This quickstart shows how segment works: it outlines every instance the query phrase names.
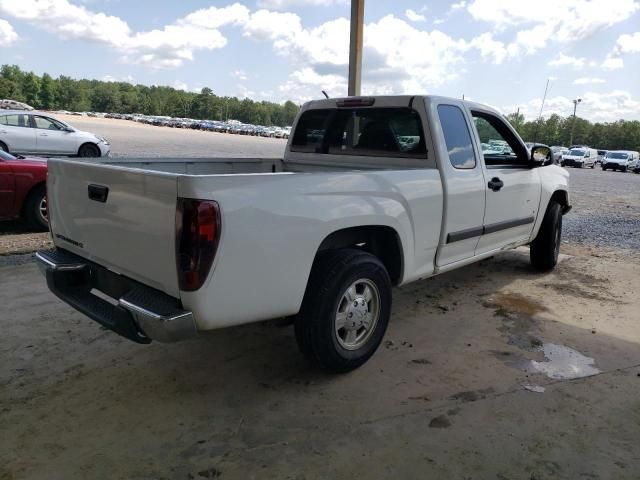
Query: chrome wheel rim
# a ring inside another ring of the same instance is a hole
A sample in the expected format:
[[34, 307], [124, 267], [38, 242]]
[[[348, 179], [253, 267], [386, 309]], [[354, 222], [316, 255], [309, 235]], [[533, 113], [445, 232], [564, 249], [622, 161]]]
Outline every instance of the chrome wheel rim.
[[43, 197], [39, 205], [38, 210], [40, 216], [44, 223], [47, 223], [48, 219], [47, 201], [46, 197]]
[[380, 310], [380, 295], [378, 289], [374, 283], [367, 279], [358, 279], [349, 286], [343, 294], [337, 308], [334, 325], [336, 338], [340, 346], [348, 350], [356, 350], [362, 347], [369, 339], [373, 333], [378, 322]]

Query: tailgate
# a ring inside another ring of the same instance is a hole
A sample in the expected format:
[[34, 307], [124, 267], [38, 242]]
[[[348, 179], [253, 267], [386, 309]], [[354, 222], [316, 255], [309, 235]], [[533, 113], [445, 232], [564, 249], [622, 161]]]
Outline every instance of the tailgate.
[[[132, 169], [75, 161], [51, 159], [48, 163], [48, 176], [47, 187], [50, 224], [55, 245], [100, 264], [112, 271], [132, 278], [175, 297], [179, 296], [175, 259], [175, 224], [177, 193], [177, 179], [175, 174]], [[106, 191], [106, 199], [100, 197]]]

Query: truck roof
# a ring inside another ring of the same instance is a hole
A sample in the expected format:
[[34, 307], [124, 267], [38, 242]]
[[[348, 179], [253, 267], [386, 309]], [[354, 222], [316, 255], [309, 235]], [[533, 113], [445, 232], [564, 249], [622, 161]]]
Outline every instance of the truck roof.
[[[502, 113], [496, 109], [487, 105], [467, 100], [457, 98], [434, 95], [374, 95], [370, 96], [364, 96], [344, 97], [324, 99], [312, 100], [306, 103], [302, 106], [302, 110], [315, 109], [324, 109], [339, 108], [339, 102], [348, 102], [353, 104], [341, 105], [344, 107], [359, 107], [363, 108], [374, 107], [395, 107], [408, 106], [413, 103], [417, 99], [424, 99], [428, 103], [443, 103], [452, 102], [456, 104], [463, 104], [469, 108], [488, 110], [502, 116]], [[371, 100], [375, 100], [373, 104], [367, 105]], [[357, 105], [358, 100], [362, 101], [362, 105]]]

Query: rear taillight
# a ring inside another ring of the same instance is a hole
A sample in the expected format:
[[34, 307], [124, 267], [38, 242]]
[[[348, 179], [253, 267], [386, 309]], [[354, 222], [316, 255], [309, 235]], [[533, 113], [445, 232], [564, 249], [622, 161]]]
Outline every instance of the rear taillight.
[[177, 203], [176, 220], [176, 258], [179, 287], [181, 291], [194, 291], [199, 289], [204, 283], [208, 275], [214, 260], [220, 237], [220, 213], [218, 204], [214, 201], [179, 198]]

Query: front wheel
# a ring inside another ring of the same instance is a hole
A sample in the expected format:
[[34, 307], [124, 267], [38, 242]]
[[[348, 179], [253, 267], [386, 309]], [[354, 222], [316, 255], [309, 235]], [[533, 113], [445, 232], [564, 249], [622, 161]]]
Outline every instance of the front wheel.
[[556, 265], [558, 260], [561, 241], [562, 223], [562, 206], [553, 200], [548, 207], [544, 217], [539, 231], [536, 237], [530, 245], [530, 259], [531, 263], [536, 270], [543, 271], [551, 271]]
[[85, 144], [80, 147], [78, 152], [78, 156], [86, 158], [93, 157], [100, 157], [101, 153], [99, 149], [96, 145], [92, 144]]
[[392, 302], [391, 283], [387, 270], [378, 258], [366, 252], [354, 249], [345, 249], [320, 253], [314, 264], [300, 312], [295, 321], [295, 333], [300, 350], [313, 363], [327, 370], [337, 373], [343, 373], [356, 369], [367, 361], [379, 347], [388, 325]]

